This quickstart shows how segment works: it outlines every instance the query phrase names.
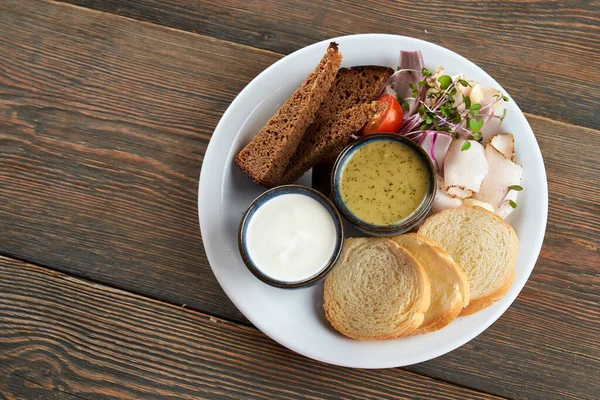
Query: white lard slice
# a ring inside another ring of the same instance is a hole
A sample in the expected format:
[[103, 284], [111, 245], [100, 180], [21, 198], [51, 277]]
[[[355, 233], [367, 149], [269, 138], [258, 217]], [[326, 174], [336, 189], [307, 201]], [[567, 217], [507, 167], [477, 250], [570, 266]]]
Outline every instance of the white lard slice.
[[434, 214], [448, 208], [456, 208], [462, 206], [462, 201], [457, 198], [451, 197], [446, 193], [445, 189], [444, 180], [443, 176], [439, 175], [437, 177], [437, 190], [434, 199], [431, 211], [431, 214]]
[[451, 144], [446, 155], [444, 166], [444, 177], [445, 189], [449, 196], [461, 199], [468, 198], [479, 192], [483, 181], [488, 173], [488, 163], [485, 156], [483, 146], [478, 142], [474, 140], [469, 140], [471, 147], [463, 151], [462, 148], [467, 141], [463, 139], [454, 139]]
[[[469, 95], [472, 104], [480, 103], [482, 107], [486, 107], [486, 105], [495, 104], [485, 109], [481, 112], [481, 116], [488, 115], [493, 115], [497, 117], [502, 116], [504, 105], [504, 101], [501, 99], [502, 93], [494, 88], [479, 84], [475, 84], [471, 90]], [[482, 143], [486, 144], [490, 138], [499, 132], [501, 122], [499, 118], [493, 118], [481, 132], [483, 138]]]
[[497, 134], [491, 138], [489, 144], [493, 146], [497, 150], [504, 155], [504, 157], [514, 162], [514, 136], [509, 133], [504, 134]]
[[[508, 158], [490, 143], [486, 146], [485, 153], [486, 158], [489, 165], [489, 173], [482, 183], [480, 192], [474, 198], [492, 204], [496, 209], [498, 214], [505, 218], [512, 210], [510, 204], [510, 200], [516, 201], [518, 192], [514, 190], [509, 190], [509, 186], [520, 185], [523, 174], [523, 167], [515, 163]], [[506, 208], [507, 204], [510, 210]]]

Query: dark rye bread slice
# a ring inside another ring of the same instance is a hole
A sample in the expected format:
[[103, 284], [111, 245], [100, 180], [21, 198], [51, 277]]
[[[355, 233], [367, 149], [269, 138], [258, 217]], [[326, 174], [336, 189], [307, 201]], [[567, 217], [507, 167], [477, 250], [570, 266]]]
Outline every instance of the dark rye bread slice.
[[380, 66], [367, 65], [365, 66], [357, 66], [349, 68], [342, 68], [338, 70], [335, 81], [331, 88], [327, 97], [322, 101], [321, 106], [318, 111], [315, 124], [322, 120], [326, 120], [354, 106], [370, 102], [374, 100], [380, 88], [385, 82], [394, 72], [392, 68]]
[[[340, 152], [351, 141], [351, 135], [357, 132], [374, 114], [371, 115], [372, 107], [356, 108], [357, 113], [344, 114], [344, 118], [349, 117], [352, 123], [345, 129], [341, 124], [345, 121], [335, 120], [344, 112], [354, 107], [366, 104], [374, 100], [380, 88], [394, 72], [392, 68], [380, 66], [367, 65], [348, 68], [342, 68], [337, 72], [336, 79], [329, 92], [328, 96], [323, 100], [315, 121], [310, 125], [295, 154], [290, 161], [283, 179], [283, 183], [290, 183], [296, 180], [311, 168], [319, 164], [333, 163]], [[329, 132], [327, 127], [336, 127], [336, 132]], [[328, 146], [327, 140], [335, 141]]]
[[317, 67], [306, 79], [303, 83], [279, 109], [276, 113], [258, 133], [248, 145], [238, 153], [234, 160], [235, 164], [247, 175], [258, 184], [268, 187], [272, 187], [281, 184], [281, 180], [290, 159], [295, 152], [308, 127], [315, 119], [317, 112], [334, 81], [342, 58], [336, 43], [332, 42]]
[[366, 123], [378, 113], [384, 111], [387, 106], [385, 103], [375, 101], [371, 103], [358, 105], [340, 113], [333, 117], [321, 123], [316, 129], [308, 133], [301, 143], [293, 157], [291, 158], [289, 166], [283, 178], [283, 183], [290, 183], [296, 181], [307, 171], [318, 164], [332, 162], [337, 156], [351, 141], [351, 136], [355, 133]]

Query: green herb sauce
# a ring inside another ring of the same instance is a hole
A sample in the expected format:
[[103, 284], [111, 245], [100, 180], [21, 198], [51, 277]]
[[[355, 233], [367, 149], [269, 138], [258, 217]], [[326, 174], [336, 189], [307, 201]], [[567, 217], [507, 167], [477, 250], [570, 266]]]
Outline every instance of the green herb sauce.
[[341, 183], [340, 187], [342, 199], [351, 213], [361, 220], [371, 224], [382, 226], [395, 224], [414, 213], [425, 199], [429, 182], [429, 176], [425, 163], [415, 151], [409, 147], [400, 143], [386, 140], [378, 140], [363, 145], [350, 156], [342, 170]]

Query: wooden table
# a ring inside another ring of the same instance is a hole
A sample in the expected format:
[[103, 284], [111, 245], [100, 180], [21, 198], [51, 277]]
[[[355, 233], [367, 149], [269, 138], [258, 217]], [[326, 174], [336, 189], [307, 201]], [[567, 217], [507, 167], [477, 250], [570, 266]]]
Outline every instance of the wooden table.
[[[414, 2], [410, 1], [378, 2], [263, 1], [123, 0], [1, 0], [0, 11], [0, 398], [9, 399], [345, 398], [494, 399], [599, 399], [600, 393], [600, 5], [599, 1]], [[545, 242], [533, 274], [517, 300], [497, 322], [477, 338], [441, 358], [404, 368], [383, 370], [350, 370], [311, 361], [280, 346], [255, 329], [225, 296], [210, 270], [200, 236], [197, 214], [197, 182], [204, 153], [217, 122], [237, 93], [263, 69], [287, 54], [313, 42], [340, 35], [366, 32], [403, 34], [437, 43], [468, 57], [496, 78], [518, 102], [536, 133], [546, 164], [550, 197], [550, 211]]]

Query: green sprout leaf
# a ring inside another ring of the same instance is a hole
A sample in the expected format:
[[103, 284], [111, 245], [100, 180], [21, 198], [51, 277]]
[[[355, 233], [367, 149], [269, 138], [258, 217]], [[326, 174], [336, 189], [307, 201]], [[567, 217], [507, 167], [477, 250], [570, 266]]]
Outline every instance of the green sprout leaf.
[[517, 208], [517, 203], [515, 201], [511, 200], [509, 200], [509, 202], [510, 206], [514, 209]]
[[409, 85], [409, 86], [412, 90], [413, 97], [417, 97], [418, 90], [414, 83], [410, 82]]
[[461, 148], [461, 151], [465, 151], [467, 150], [471, 147], [471, 143], [468, 141], [466, 141]]
[[466, 80], [462, 79], [460, 79], [459, 82], [462, 86], [466, 87], [470, 85], [469, 84]]
[[438, 77], [438, 81], [440, 84], [441, 91], [442, 90], [446, 90], [452, 83], [452, 79], [450, 76], [446, 75], [441, 75], [443, 76]]
[[507, 96], [503, 95], [502, 98], [505, 102], [508, 102], [509, 100]]
[[402, 101], [400, 103], [402, 108], [404, 112], [408, 112], [410, 108], [409, 103], [406, 101], [402, 99]]
[[422, 71], [421, 71], [424, 76], [431, 76], [431, 72], [426, 68], [422, 68]]
[[464, 96], [464, 102], [466, 110], [471, 108], [471, 100], [469, 96], [467, 95]]
[[504, 109], [503, 112], [502, 116], [500, 118], [500, 123], [502, 123], [507, 113], [507, 109]]
[[480, 114], [479, 110], [481, 109], [481, 104], [475, 103], [477, 104], [473, 104], [469, 107], [469, 111], [473, 117], [478, 117]]
[[473, 135], [473, 139], [477, 141], [481, 141], [482, 139], [482, 134], [479, 132], [475, 132]]
[[476, 133], [480, 131], [480, 130], [483, 126], [484, 122], [483, 120], [478, 121], [474, 119], [471, 119], [469, 122], [469, 128], [470, 128], [472, 132]]
[[519, 185], [510, 185], [512, 186], [508, 186], [509, 191], [510, 190], [521, 191], [524, 189]]

